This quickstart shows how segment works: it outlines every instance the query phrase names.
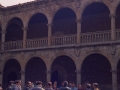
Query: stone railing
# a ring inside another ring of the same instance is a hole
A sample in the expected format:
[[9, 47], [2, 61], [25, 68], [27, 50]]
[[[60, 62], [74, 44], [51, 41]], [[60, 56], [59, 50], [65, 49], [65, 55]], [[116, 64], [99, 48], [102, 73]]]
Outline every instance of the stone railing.
[[[109, 31], [104, 31], [106, 32], [102, 32], [86, 33], [82, 33], [80, 39], [80, 45], [83, 45], [81, 44], [85, 45], [92, 44], [90, 45], [95, 44], [100, 44], [98, 43], [102, 44], [101, 43], [103, 44], [107, 42], [111, 42], [111, 32]], [[73, 45], [77, 44], [77, 35], [67, 35], [63, 36], [55, 36], [51, 37], [51, 46], [60, 46]], [[46, 37], [47, 38], [34, 39], [30, 39], [26, 40], [26, 45], [24, 49], [26, 48], [30, 49], [31, 48], [35, 49], [33, 48], [47, 47], [48, 45], [48, 38]], [[1, 42], [0, 46], [2, 49], [3, 47], [2, 51], [3, 49], [5, 50], [12, 50], [23, 49], [23, 41], [13, 41], [11, 42], [7, 42], [3, 43], [4, 45], [4, 47], [1, 46], [3, 46]], [[116, 41], [120, 40], [120, 29], [119, 32], [117, 29], [116, 32]]]
[[102, 42], [110, 41], [111, 39], [111, 35], [110, 31], [105, 31], [107, 32], [102, 32], [88, 33], [82, 33], [81, 36], [81, 43], [89, 43]]
[[116, 30], [116, 40], [120, 40], [120, 30]]
[[34, 48], [46, 46], [48, 45], [48, 38], [42, 38], [40, 39], [35, 39], [27, 40], [26, 43], [26, 48]]
[[9, 42], [5, 42], [4, 45], [4, 50], [9, 50], [18, 49], [22, 49], [23, 47], [23, 42], [21, 41], [13, 41]]
[[51, 40], [51, 44], [52, 46], [61, 45], [67, 45], [76, 44], [77, 38], [77, 36], [75, 35], [65, 35], [67, 36], [62, 36], [52, 37]]

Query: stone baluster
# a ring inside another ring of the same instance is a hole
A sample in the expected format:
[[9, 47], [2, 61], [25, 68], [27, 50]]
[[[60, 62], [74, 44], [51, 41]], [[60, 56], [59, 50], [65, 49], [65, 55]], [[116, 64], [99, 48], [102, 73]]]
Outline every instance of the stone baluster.
[[6, 31], [1, 31], [2, 36], [1, 39], [2, 45], [1, 46], [1, 50], [5, 50], [4, 49], [5, 37]]
[[23, 48], [26, 48], [26, 45], [27, 33], [28, 28], [26, 27], [24, 27], [23, 30]]
[[115, 40], [116, 39], [115, 26], [115, 19], [116, 15], [114, 14], [112, 14], [110, 15], [111, 19], [111, 40]]
[[25, 84], [25, 71], [21, 71], [20, 74], [21, 72], [21, 87], [24, 88]]
[[2, 85], [3, 73], [3, 72], [0, 72], [0, 82]]
[[52, 30], [52, 24], [48, 24], [48, 46], [51, 46], [51, 42]]
[[81, 19], [78, 19], [76, 20], [77, 24], [77, 44], [80, 44], [81, 39], [80, 41], [81, 37], [80, 34], [81, 36]]
[[75, 71], [77, 75], [77, 85], [81, 84], [81, 70], [77, 70]]
[[47, 81], [51, 81], [51, 71], [49, 70], [50, 71], [46, 71], [47, 75]]
[[111, 70], [112, 74], [112, 86], [113, 90], [118, 90], [117, 87], [117, 70]]

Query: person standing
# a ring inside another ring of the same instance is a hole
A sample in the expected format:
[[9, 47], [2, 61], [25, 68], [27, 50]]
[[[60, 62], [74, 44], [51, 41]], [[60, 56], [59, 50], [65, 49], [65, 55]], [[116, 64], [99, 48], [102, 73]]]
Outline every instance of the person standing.
[[71, 90], [68, 86], [68, 81], [64, 81], [64, 87], [63, 87], [59, 90]]
[[47, 84], [47, 88], [44, 90], [54, 90], [52, 87], [52, 82], [48, 82]]
[[14, 81], [10, 81], [8, 86], [7, 90], [12, 90], [12, 89], [14, 85]]
[[28, 81], [26, 86], [24, 90], [31, 90], [32, 88], [32, 83], [29, 81]]
[[91, 84], [87, 83], [86, 86], [87, 84], [87, 88], [84, 90], [91, 90]]
[[98, 85], [98, 83], [93, 83], [93, 89], [95, 90], [99, 90]]
[[40, 81], [36, 81], [36, 83], [35, 87], [34, 87], [30, 90], [44, 90], [42, 87], [42, 82]]
[[77, 90], [76, 86], [75, 88], [75, 83], [73, 82], [70, 84], [72, 85], [71, 90]]
[[80, 83], [78, 86], [78, 90], [84, 90], [81, 85]]
[[16, 79], [15, 84], [12, 89], [13, 90], [22, 90], [21, 87], [21, 80], [17, 80]]

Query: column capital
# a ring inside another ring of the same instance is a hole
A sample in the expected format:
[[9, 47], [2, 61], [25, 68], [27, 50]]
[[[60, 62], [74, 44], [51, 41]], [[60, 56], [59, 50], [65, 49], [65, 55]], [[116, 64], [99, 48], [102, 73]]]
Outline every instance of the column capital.
[[116, 18], [116, 14], [110, 14], [109, 17], [114, 18]]
[[46, 71], [47, 74], [51, 74], [51, 71]]
[[23, 27], [22, 29], [23, 31], [27, 31], [28, 29], [28, 27]]
[[81, 23], [82, 21], [82, 19], [76, 19], [77, 24], [78, 23]]
[[52, 27], [52, 23], [46, 25], [49, 27]]
[[8, 32], [6, 31], [1, 31], [0, 33], [5, 34]]
[[110, 72], [114, 74], [118, 74], [117, 73], [118, 70], [111, 70]]
[[81, 70], [76, 70], [76, 72], [75, 70], [76, 74], [81, 74]]
[[21, 75], [25, 75], [25, 71], [21, 71], [21, 73], [20, 71]]

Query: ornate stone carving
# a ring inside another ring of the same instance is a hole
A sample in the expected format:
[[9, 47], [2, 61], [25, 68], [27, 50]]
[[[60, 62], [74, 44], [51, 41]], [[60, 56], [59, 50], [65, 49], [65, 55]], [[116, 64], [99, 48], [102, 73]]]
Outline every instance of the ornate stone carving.
[[113, 45], [109, 46], [110, 53], [113, 55], [115, 55], [116, 51], [116, 45], [112, 44]]
[[21, 52], [21, 59], [24, 59], [25, 57], [25, 53], [23, 52]]
[[77, 57], [79, 57], [81, 50], [80, 48], [76, 48], [74, 52]]

